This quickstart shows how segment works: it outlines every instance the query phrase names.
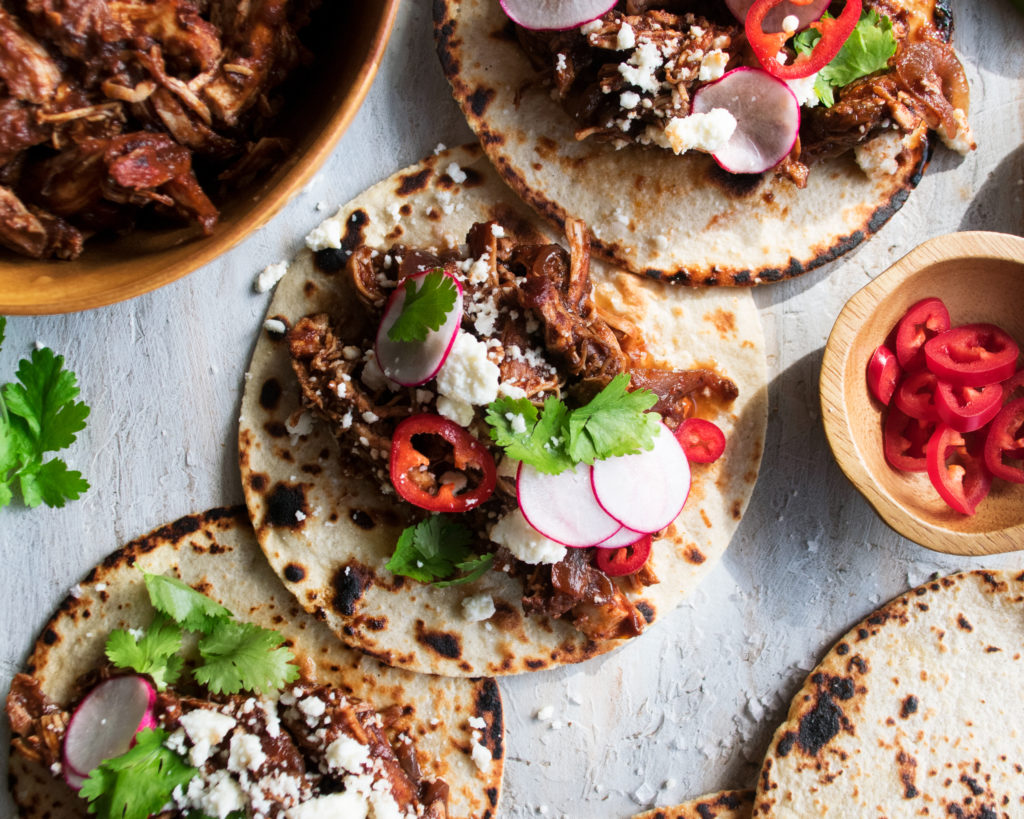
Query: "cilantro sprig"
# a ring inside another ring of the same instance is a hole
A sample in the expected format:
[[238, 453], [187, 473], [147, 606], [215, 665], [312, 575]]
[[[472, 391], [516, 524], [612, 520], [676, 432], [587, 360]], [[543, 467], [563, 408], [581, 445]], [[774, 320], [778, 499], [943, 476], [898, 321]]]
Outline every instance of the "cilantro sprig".
[[244, 690], [264, 693], [279, 690], [300, 675], [292, 652], [282, 645], [285, 638], [277, 632], [254, 624], [236, 621], [229, 610], [175, 578], [152, 574], [144, 574], [145, 584], [157, 616], [141, 637], [123, 629], [112, 632], [106, 643], [106, 655], [112, 664], [150, 676], [159, 691], [180, 678], [184, 668], [184, 658], [179, 654], [185, 631], [200, 632], [198, 650], [201, 660], [192, 672], [195, 680], [214, 693], [234, 694]]
[[[474, 556], [470, 547], [472, 536], [467, 526], [440, 515], [433, 515], [404, 530], [400, 536], [393, 554], [386, 567], [392, 573], [410, 577], [421, 582], [433, 582], [439, 586], [447, 586], [470, 582], [477, 579], [488, 570], [493, 562], [493, 554]], [[460, 572], [466, 573], [461, 576], [452, 577]]]
[[[79, 471], [73, 471], [59, 458], [43, 459], [46, 453], [59, 451], [70, 446], [84, 427], [90, 408], [83, 402], [76, 401], [79, 391], [75, 374], [64, 368], [64, 358], [45, 347], [33, 351], [30, 359], [21, 359], [16, 373], [18, 382], [5, 383], [0, 391], [0, 508], [13, 501], [15, 487], [19, 490], [25, 506], [36, 507], [42, 502], [51, 507], [63, 507], [68, 499], [76, 499], [90, 487]], [[0, 315], [0, 346], [4, 338], [6, 319]]]
[[404, 280], [405, 301], [398, 319], [386, 334], [390, 340], [401, 342], [420, 342], [426, 339], [429, 330], [438, 330], [454, 307], [457, 299], [457, 286], [454, 280], [440, 269], [429, 272], [420, 279], [420, 285], [417, 289], [416, 281], [410, 276]]
[[[889, 60], [895, 53], [897, 46], [891, 19], [884, 15], [879, 15], [873, 8], [863, 11], [860, 19], [834, 59], [819, 71], [814, 84], [814, 92], [824, 106], [829, 107], [834, 104], [834, 89], [843, 87], [855, 80], [886, 68]], [[810, 53], [822, 35], [817, 30], [808, 28], [798, 34], [794, 39], [794, 46], [799, 53]]]
[[592, 464], [599, 459], [637, 453], [652, 447], [660, 421], [660, 415], [649, 411], [657, 402], [657, 396], [648, 389], [628, 391], [629, 378], [628, 374], [618, 374], [587, 405], [571, 410], [557, 398], [547, 398], [540, 412], [527, 398], [499, 398], [488, 406], [485, 418], [491, 428], [491, 438], [511, 457], [529, 464], [541, 472], [555, 474], [580, 463]]

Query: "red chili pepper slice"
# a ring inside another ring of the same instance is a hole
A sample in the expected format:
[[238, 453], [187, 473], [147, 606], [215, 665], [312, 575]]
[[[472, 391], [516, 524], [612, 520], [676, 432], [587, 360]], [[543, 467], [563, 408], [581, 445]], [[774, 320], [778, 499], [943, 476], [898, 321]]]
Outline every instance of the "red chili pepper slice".
[[965, 515], [973, 515], [978, 505], [988, 494], [992, 480], [992, 474], [987, 468], [976, 441], [968, 441], [963, 434], [944, 424], [940, 424], [929, 442], [927, 452], [927, 470], [931, 482], [945, 502], [956, 511]]
[[939, 334], [926, 342], [923, 349], [927, 367], [941, 379], [956, 384], [967, 386], [978, 386], [1005, 381], [1014, 374], [1019, 353], [1018, 345], [1009, 334], [993, 324], [978, 323], [958, 326]]
[[712, 422], [704, 419], [691, 417], [686, 419], [676, 430], [675, 436], [681, 445], [688, 460], [697, 463], [710, 463], [716, 461], [723, 453], [726, 446], [726, 437], [720, 428]]
[[623, 576], [635, 573], [647, 562], [651, 551], [652, 541], [651, 535], [646, 535], [635, 543], [615, 549], [596, 549], [596, 561], [599, 569], [609, 576]]
[[938, 380], [934, 374], [926, 370], [909, 373], [898, 387], [894, 399], [894, 404], [900, 411], [909, 416], [924, 421], [939, 421], [939, 413], [935, 403], [935, 393]]
[[896, 339], [895, 351], [900, 364], [906, 370], [917, 370], [925, 368], [925, 360], [922, 348], [928, 340], [950, 329], [951, 323], [948, 310], [941, 300], [933, 296], [922, 300], [911, 306], [898, 323], [895, 331]]
[[[765, 70], [780, 79], [789, 80], [806, 77], [818, 71], [835, 58], [860, 19], [862, 8], [862, 0], [847, 0], [843, 10], [838, 18], [824, 17], [810, 24], [809, 28], [817, 30], [821, 36], [810, 54], [799, 54], [792, 63], [782, 64], [775, 59], [793, 33], [784, 31], [772, 33], [764, 31], [764, 21], [767, 14], [785, 0], [754, 0], [745, 18], [745, 32], [752, 49]], [[798, 5], [806, 5], [812, 0], [789, 0]]]
[[934, 406], [941, 421], [959, 432], [972, 432], [984, 426], [997, 415], [1003, 404], [1003, 387], [999, 384], [984, 385], [979, 387], [969, 387], [938, 380], [935, 388]]
[[1020, 368], [1012, 377], [1002, 383], [1003, 397], [1003, 404], [1007, 403], [1018, 398], [1024, 397], [1024, 368]]
[[[408, 502], [430, 511], [460, 513], [478, 506], [490, 497], [496, 485], [496, 470], [493, 458], [487, 447], [453, 421], [430, 413], [423, 413], [409, 417], [398, 424], [393, 435], [390, 459], [390, 476], [396, 491]], [[432, 459], [419, 450], [414, 442], [415, 436], [430, 436], [440, 438], [451, 447], [450, 463], [459, 471], [465, 473], [471, 468], [481, 476], [475, 486], [463, 489], [453, 482], [441, 483], [437, 477], [427, 472]]]
[[[984, 458], [986, 466], [995, 476], [1014, 483], [1024, 483], [1024, 397], [1008, 402], [994, 418], [988, 430], [984, 448]], [[1006, 457], [1018, 462], [1012, 465], [1005, 462]]]
[[924, 421], [907, 416], [895, 407], [890, 407], [885, 418], [883, 433], [883, 452], [888, 463], [894, 467], [903, 471], [922, 472], [928, 470], [926, 457], [928, 443], [934, 432], [937, 423], [930, 421]]
[[867, 380], [870, 391], [881, 403], [887, 406], [891, 401], [901, 374], [901, 369], [895, 353], [887, 346], [883, 344], [876, 349], [868, 363], [867, 372]]

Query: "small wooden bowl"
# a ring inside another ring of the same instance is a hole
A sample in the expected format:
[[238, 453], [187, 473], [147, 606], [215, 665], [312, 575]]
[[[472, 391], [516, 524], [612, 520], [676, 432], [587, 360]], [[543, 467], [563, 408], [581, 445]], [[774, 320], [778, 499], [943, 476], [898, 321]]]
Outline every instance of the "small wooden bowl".
[[906, 473], [890, 467], [883, 456], [882, 407], [870, 394], [866, 382], [866, 368], [871, 355], [910, 305], [931, 295], [941, 298], [949, 310], [953, 325], [983, 321], [999, 325], [1024, 346], [1024, 238], [991, 232], [963, 232], [938, 237], [920, 245], [855, 294], [843, 308], [826, 343], [820, 379], [820, 394], [826, 435], [840, 468], [887, 523], [900, 534], [929, 548], [951, 554], [982, 555], [1024, 549], [1024, 486], [997, 480], [974, 516], [964, 516], [950, 509], [935, 492], [926, 473]]
[[267, 222], [296, 194], [325, 160], [354, 117], [375, 76], [393, 26], [400, 0], [337, 3], [330, 0], [324, 4], [320, 31], [313, 32], [315, 61], [308, 75], [316, 79], [289, 91], [274, 134], [291, 138], [294, 148], [283, 164], [219, 204], [222, 217], [212, 236], [204, 237], [196, 227], [141, 230], [115, 240], [87, 242], [85, 251], [77, 261], [35, 260], [18, 256], [0, 247], [0, 314], [48, 314], [84, 310], [132, 298], [167, 284], [210, 262]]

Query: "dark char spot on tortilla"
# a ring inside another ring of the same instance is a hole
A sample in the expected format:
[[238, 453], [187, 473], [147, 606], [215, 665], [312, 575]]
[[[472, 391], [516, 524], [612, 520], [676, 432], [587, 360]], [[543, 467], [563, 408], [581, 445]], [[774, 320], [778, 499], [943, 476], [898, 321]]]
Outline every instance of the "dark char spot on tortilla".
[[792, 749], [796, 738], [793, 732], [788, 732], [782, 736], [777, 744], [776, 749], [777, 753], [780, 757], [784, 757], [788, 755]]
[[372, 575], [366, 568], [357, 563], [351, 562], [338, 568], [333, 577], [332, 582], [334, 593], [332, 599], [332, 605], [335, 611], [345, 616], [352, 616], [355, 612], [359, 601], [370, 584]]
[[478, 87], [469, 95], [468, 100], [472, 113], [479, 117], [483, 115], [496, 93], [493, 89], [482, 87]]
[[918, 711], [918, 701], [916, 697], [912, 695], [909, 695], [903, 700], [901, 705], [900, 716], [905, 719]]
[[341, 248], [325, 248], [314, 252], [314, 258], [316, 265], [322, 272], [330, 274], [335, 273], [343, 269], [348, 259], [348, 254]]
[[840, 727], [840, 720], [842, 713], [830, 694], [826, 692], [820, 692], [815, 707], [801, 718], [798, 731], [798, 741], [800, 745], [808, 754], [816, 756], [829, 741], [838, 734]]
[[360, 528], [366, 530], [372, 530], [375, 526], [375, 522], [371, 516], [365, 511], [358, 509], [353, 509], [350, 513], [350, 519]]
[[301, 528], [301, 522], [298, 518], [297, 513], [307, 514], [305, 491], [302, 485], [292, 485], [278, 482], [270, 491], [267, 497], [267, 505], [266, 524], [277, 527], [285, 527], [294, 529]]
[[652, 623], [655, 617], [655, 610], [649, 603], [643, 600], [641, 600], [636, 602], [636, 607], [641, 613], [644, 616], [645, 620], [648, 624]]
[[282, 389], [280, 383], [274, 378], [268, 378], [263, 384], [260, 391], [259, 399], [259, 403], [261, 407], [267, 410], [275, 410], [282, 395]]
[[433, 631], [426, 628], [423, 620], [416, 620], [416, 638], [418, 642], [440, 655], [450, 659], [457, 659], [461, 657], [461, 647], [459, 638], [456, 634], [439, 631]]
[[279, 438], [290, 436], [285, 424], [278, 420], [268, 421], [264, 426], [264, 429], [270, 437]]
[[294, 563], [288, 563], [284, 569], [284, 576], [287, 581], [294, 583], [302, 581], [306, 575], [306, 571], [301, 565]]
[[402, 196], [407, 196], [417, 192], [426, 188], [427, 184], [432, 173], [431, 168], [427, 168], [417, 173], [405, 175], [400, 178], [400, 184], [398, 188], [397, 193]]
[[480, 679], [481, 685], [476, 700], [476, 714], [485, 719], [487, 724], [486, 745], [491, 752], [494, 759], [501, 759], [503, 754], [503, 728], [502, 705], [499, 689], [494, 679], [490, 678]]

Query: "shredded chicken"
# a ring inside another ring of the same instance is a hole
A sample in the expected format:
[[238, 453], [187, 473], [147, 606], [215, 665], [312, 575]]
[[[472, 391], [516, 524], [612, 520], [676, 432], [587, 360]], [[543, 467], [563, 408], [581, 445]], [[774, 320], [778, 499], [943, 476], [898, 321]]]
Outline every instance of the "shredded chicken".
[[161, 218], [197, 223], [206, 235], [214, 230], [220, 214], [210, 197], [249, 180], [284, 157], [284, 140], [261, 137], [278, 106], [271, 94], [308, 55], [297, 37], [317, 0], [253, 0], [241, 4], [227, 0], [25, 0], [20, 5], [0, 7], [0, 181], [8, 190], [0, 207], [0, 243], [19, 253], [39, 258], [75, 258], [93, 232], [131, 230], [142, 209], [155, 210]]

